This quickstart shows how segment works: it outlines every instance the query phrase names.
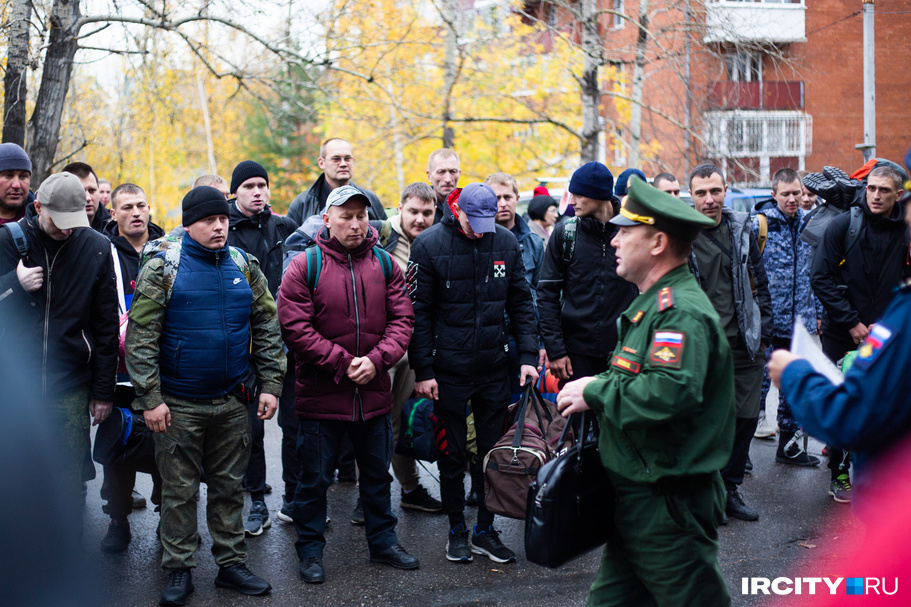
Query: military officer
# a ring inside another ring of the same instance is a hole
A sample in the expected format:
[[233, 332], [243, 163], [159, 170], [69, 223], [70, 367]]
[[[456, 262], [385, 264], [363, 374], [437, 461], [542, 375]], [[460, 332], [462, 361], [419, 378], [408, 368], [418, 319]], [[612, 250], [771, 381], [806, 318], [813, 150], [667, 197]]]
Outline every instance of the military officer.
[[645, 605], [668, 606], [693, 605], [730, 606], [730, 597], [717, 561], [717, 528], [722, 519], [725, 501], [723, 484], [718, 472], [728, 460], [733, 444], [735, 420], [733, 358], [715, 310], [686, 265], [693, 242], [702, 228], [714, 223], [685, 203], [634, 178], [619, 214], [610, 221], [620, 227], [611, 244], [617, 249], [617, 274], [638, 286], [640, 294], [618, 320], [619, 339], [607, 372], [568, 383], [558, 396], [558, 405], [564, 414], [591, 409], [599, 416], [601, 458], [616, 491], [615, 538], [605, 547], [598, 576], [590, 589], [587, 605]]

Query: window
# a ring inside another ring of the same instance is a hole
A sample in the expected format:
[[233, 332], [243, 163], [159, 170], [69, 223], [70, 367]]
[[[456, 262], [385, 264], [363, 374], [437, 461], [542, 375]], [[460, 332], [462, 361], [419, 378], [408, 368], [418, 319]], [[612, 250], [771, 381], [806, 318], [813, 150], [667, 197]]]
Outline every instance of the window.
[[731, 52], [727, 57], [728, 79], [733, 82], [762, 82], [762, 57], [761, 53], [751, 52]]
[[[617, 14], [613, 14], [613, 23], [612, 25], [613, 29], [622, 29], [625, 25], [626, 19], [621, 16]], [[613, 0], [613, 10], [617, 13], [624, 13], [624, 0]]]

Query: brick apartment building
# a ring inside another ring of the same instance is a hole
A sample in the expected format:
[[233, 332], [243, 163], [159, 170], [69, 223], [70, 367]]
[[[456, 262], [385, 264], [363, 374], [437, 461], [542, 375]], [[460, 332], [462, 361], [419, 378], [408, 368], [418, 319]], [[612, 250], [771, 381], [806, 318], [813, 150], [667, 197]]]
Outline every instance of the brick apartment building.
[[[650, 0], [645, 53], [642, 125], [642, 142], [657, 141], [662, 146], [656, 157], [643, 158], [642, 167], [650, 176], [667, 169], [682, 177], [697, 163], [709, 161], [722, 165], [730, 182], [743, 186], [768, 187], [773, 173], [783, 167], [819, 171], [826, 164], [852, 171], [863, 163], [862, 153], [853, 147], [863, 142], [863, 31], [862, 0], [739, 1], [735, 0]], [[911, 31], [911, 0], [875, 0], [876, 85], [876, 155], [901, 162], [911, 145], [907, 105], [911, 89], [911, 45], [907, 32]], [[629, 95], [636, 56], [640, 0], [597, 0], [599, 31], [607, 61], [623, 73], [624, 94]], [[525, 0], [523, 13], [579, 40], [581, 28], [566, 7], [578, 8], [579, 0]], [[615, 170], [627, 168], [630, 125], [618, 121], [611, 99], [612, 82], [603, 80], [602, 114], [607, 134], [626, 143], [606, 152], [605, 162]], [[461, 11], [484, 11], [505, 3], [497, 0], [460, 0]], [[539, 39], [547, 50], [549, 33], [544, 32]], [[690, 125], [690, 137], [680, 125]]]

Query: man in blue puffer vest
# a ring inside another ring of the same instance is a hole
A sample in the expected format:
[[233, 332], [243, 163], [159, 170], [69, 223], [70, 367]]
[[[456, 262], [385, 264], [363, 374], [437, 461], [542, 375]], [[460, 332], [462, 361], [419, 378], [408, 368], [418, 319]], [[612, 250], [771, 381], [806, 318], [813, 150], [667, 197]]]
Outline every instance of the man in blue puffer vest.
[[259, 419], [270, 419], [277, 410], [277, 397], [281, 392], [285, 365], [275, 303], [257, 260], [250, 255], [243, 271], [234, 257], [245, 255], [227, 246], [229, 205], [222, 194], [208, 185], [192, 189], [183, 199], [183, 235], [176, 274], [169, 265], [175, 262], [163, 251], [144, 264], [137, 279], [126, 339], [126, 365], [137, 395], [134, 407], [143, 411], [147, 426], [155, 432], [156, 460], [163, 481], [160, 537], [163, 547], [162, 566], [168, 573], [168, 581], [161, 593], [161, 605], [183, 605], [193, 589], [191, 571], [199, 541], [194, 495], [199, 488], [200, 468], [205, 469], [208, 487], [207, 520], [213, 541], [212, 552], [220, 568], [214, 584], [250, 595], [268, 594], [272, 586], [248, 570], [242, 515], [244, 500], [241, 483], [250, 455], [250, 423], [247, 414], [249, 355], [251, 349], [261, 392], [258, 403]]

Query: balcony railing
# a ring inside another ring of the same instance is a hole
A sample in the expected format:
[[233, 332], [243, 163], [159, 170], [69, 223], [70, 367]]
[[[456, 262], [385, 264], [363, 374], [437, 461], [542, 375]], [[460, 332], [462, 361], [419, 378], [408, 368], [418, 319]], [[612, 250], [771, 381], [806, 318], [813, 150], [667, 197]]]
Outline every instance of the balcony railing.
[[713, 84], [710, 89], [708, 101], [710, 109], [733, 110], [804, 110], [803, 82], [735, 82], [721, 81]]
[[770, 157], [807, 156], [812, 153], [812, 117], [802, 112], [794, 111], [714, 111], [704, 113], [705, 139], [708, 156], [723, 157]]
[[712, 0], [705, 3], [706, 19], [706, 32], [703, 41], [708, 43], [727, 42], [759, 42], [782, 43], [805, 42], [805, 15], [806, 7], [803, 1], [795, 2], [773, 2], [768, 0], [756, 2], [746, 2], [725, 0], [717, 1]]

